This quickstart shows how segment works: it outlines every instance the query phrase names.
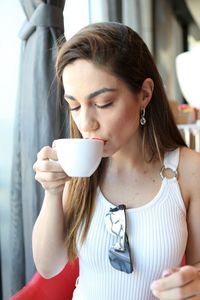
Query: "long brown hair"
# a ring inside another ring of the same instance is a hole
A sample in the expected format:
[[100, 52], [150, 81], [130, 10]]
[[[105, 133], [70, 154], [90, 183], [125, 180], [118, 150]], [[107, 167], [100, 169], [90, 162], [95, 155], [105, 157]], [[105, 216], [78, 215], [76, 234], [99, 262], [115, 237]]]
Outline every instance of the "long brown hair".
[[[105, 22], [88, 25], [81, 30], [68, 41], [63, 44], [60, 49], [57, 57], [56, 68], [57, 77], [62, 83], [62, 76], [64, 68], [78, 59], [85, 59], [91, 62], [98, 67], [108, 69], [112, 74], [125, 82], [134, 94], [140, 91], [142, 84], [146, 78], [151, 78], [154, 83], [154, 89], [151, 101], [146, 109], [146, 125], [139, 129], [143, 140], [143, 154], [148, 153], [152, 159], [161, 159], [166, 151], [171, 151], [180, 146], [186, 146], [184, 141], [174, 121], [169, 105], [162, 81], [151, 54], [146, 45], [139, 35], [130, 28], [122, 24], [114, 22]], [[72, 178], [69, 185], [69, 189], [67, 198], [65, 202], [66, 228], [66, 243], [69, 259], [73, 260], [76, 256], [77, 251], [76, 246], [76, 242], [78, 230], [82, 229], [82, 236], [81, 241], [84, 242], [89, 228], [94, 207], [96, 191], [105, 168], [106, 159], [103, 159], [97, 171], [89, 178]], [[70, 134], [71, 138], [82, 137], [71, 117], [70, 126]]]

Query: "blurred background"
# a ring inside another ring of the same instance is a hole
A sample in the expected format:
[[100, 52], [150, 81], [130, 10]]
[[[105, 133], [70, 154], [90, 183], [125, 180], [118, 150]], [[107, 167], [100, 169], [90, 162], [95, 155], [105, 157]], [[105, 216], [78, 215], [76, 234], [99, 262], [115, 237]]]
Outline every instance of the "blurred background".
[[[67, 39], [82, 27], [92, 22], [107, 21], [117, 21], [129, 25], [143, 37], [153, 55], [164, 82], [165, 87], [177, 124], [185, 137], [188, 145], [199, 151], [200, 130], [199, 123], [200, 96], [198, 91], [200, 62], [200, 1], [196, 0], [76, 0], [56, 1], [24, 0], [19, 1], [6, 0], [0, 2], [0, 34], [1, 38], [0, 57], [0, 168], [0, 289], [0, 299], [6, 300], [30, 280], [35, 271], [31, 249], [31, 234], [32, 228], [42, 203], [43, 192], [35, 182], [32, 170], [32, 165], [36, 158], [36, 154], [43, 145], [50, 144], [55, 138], [65, 136], [67, 125], [67, 120], [59, 114], [59, 108], [55, 106], [55, 99], [61, 97], [59, 90], [54, 80], [54, 66], [57, 43], [61, 35]], [[42, 17], [51, 15], [44, 20]], [[51, 111], [56, 111], [54, 116]]]

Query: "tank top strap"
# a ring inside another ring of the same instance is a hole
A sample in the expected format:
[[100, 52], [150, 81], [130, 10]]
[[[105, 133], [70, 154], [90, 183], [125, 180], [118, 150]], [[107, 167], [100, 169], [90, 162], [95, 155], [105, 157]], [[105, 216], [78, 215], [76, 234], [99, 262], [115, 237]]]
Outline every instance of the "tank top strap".
[[174, 171], [176, 171], [179, 163], [180, 148], [176, 148], [175, 150], [165, 153], [164, 160], [164, 166], [165, 168], [169, 168], [173, 170]]

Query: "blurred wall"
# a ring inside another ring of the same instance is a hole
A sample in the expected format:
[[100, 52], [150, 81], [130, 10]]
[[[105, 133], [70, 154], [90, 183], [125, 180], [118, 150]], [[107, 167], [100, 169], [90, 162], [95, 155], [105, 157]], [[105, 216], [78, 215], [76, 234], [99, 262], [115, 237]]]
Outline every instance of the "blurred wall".
[[10, 295], [9, 286], [9, 241], [9, 188], [11, 167], [12, 155], [12, 147], [13, 133], [14, 117], [16, 96], [18, 80], [18, 67], [20, 48], [20, 41], [17, 35], [20, 28], [24, 20], [24, 16], [19, 1], [7, 0], [5, 1], [0, 1], [0, 34], [1, 38], [0, 57], [0, 134], [0, 201], [0, 236], [2, 276], [3, 292], [3, 299], [8, 300]]
[[172, 100], [177, 100], [180, 104], [182, 101], [182, 96], [177, 79], [175, 67], [175, 59], [178, 54], [183, 51], [182, 30], [180, 25], [173, 14], [171, 4], [170, 6], [170, 1], [162, 0], [155, 0], [154, 3], [154, 54], [157, 66], [161, 74], [165, 87], [168, 97]]

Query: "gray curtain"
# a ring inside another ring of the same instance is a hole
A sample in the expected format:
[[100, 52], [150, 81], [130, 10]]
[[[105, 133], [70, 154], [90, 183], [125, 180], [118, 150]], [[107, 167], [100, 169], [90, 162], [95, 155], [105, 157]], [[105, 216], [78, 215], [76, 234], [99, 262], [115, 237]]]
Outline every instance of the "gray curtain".
[[20, 37], [22, 41], [22, 47], [18, 91], [16, 110], [16, 117], [14, 135], [14, 142], [10, 200], [11, 202], [11, 226], [10, 230], [11, 250], [11, 293], [13, 294], [23, 286], [31, 278], [35, 271], [32, 255], [31, 238], [33, 225], [40, 210], [43, 198], [43, 191], [39, 184], [35, 181], [32, 166], [36, 159], [37, 152], [45, 145], [51, 145], [54, 139], [66, 136], [66, 122], [64, 112], [59, 102], [62, 98], [62, 92], [58, 86], [55, 79], [55, 60], [57, 49], [57, 42], [64, 32], [63, 12], [65, 0], [49, 0], [45, 1], [35, 0], [20, 0], [21, 4], [26, 17], [26, 20], [20, 32]]
[[108, 0], [108, 12], [109, 20], [111, 21], [118, 22], [122, 22], [122, 0]]

